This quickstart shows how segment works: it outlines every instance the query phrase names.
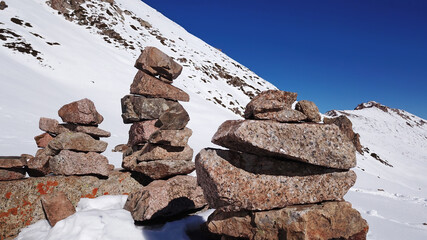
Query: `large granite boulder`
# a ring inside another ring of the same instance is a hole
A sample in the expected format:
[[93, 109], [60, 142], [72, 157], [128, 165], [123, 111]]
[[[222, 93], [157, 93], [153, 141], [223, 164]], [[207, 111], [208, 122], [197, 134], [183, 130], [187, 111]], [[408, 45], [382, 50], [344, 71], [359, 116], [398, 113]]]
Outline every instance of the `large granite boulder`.
[[182, 67], [177, 63], [170, 57], [158, 49], [154, 47], [146, 47], [141, 53], [135, 63], [135, 67], [140, 70], [145, 72], [153, 76], [159, 76], [167, 80], [171, 81], [176, 78], [180, 75], [182, 71]]
[[192, 130], [188, 128], [185, 128], [181, 130], [159, 130], [153, 133], [148, 140], [149, 143], [164, 145], [167, 145], [175, 147], [184, 147], [187, 145], [189, 138], [192, 134]]
[[75, 152], [67, 150], [62, 150], [60, 153], [49, 160], [49, 167], [52, 173], [59, 175], [87, 175], [91, 174], [104, 176], [108, 176], [110, 172], [114, 169], [113, 165], [108, 164], [108, 159], [104, 156], [98, 153], [92, 152], [87, 153], [79, 152]]
[[137, 172], [141, 173], [153, 179], [161, 179], [177, 175], [183, 175], [191, 173], [195, 170], [195, 163], [190, 160], [154, 160], [156, 161], [141, 162], [135, 165], [131, 170]]
[[301, 101], [300, 101], [296, 104], [295, 109], [301, 112], [305, 115], [307, 116], [307, 119], [305, 120], [312, 122], [320, 122], [321, 118], [318, 108], [313, 101], [303, 100]]
[[125, 209], [131, 212], [132, 216], [135, 221], [143, 221], [152, 220], [158, 218], [164, 218], [187, 212], [193, 210], [202, 208], [207, 204], [204, 198], [202, 189], [197, 184], [196, 178], [191, 176], [177, 176], [167, 180], [160, 180], [154, 181], [145, 187], [131, 193], [128, 198], [124, 208]]
[[285, 208], [267, 211], [253, 212], [246, 211], [236, 212], [224, 212], [218, 209], [208, 218], [207, 227], [210, 232], [226, 236], [242, 238], [253, 240], [303, 239], [331, 239], [354, 240], [365, 240], [369, 228], [367, 222], [363, 219], [358, 211], [352, 208], [350, 202], [325, 202], [318, 204], [289, 206]]
[[100, 124], [103, 120], [103, 116], [97, 112], [94, 103], [90, 100], [86, 98], [73, 102], [65, 105], [59, 109], [58, 114], [64, 122], [88, 125], [96, 125]]
[[189, 95], [182, 90], [169, 84], [157, 79], [154, 77], [147, 74], [142, 71], [138, 71], [130, 88], [130, 93], [135, 94], [157, 98], [164, 98], [169, 100], [189, 102]]
[[324, 201], [341, 200], [356, 180], [356, 174], [352, 171], [346, 171], [322, 167], [299, 162], [286, 161], [225, 150], [209, 149], [203, 149], [196, 157], [196, 170], [199, 183], [203, 190], [210, 207], [227, 209], [227, 211], [232, 211], [244, 209], [251, 210], [266, 210], [298, 204], [316, 203]]
[[10, 237], [18, 234], [19, 229], [34, 223], [45, 218], [40, 199], [44, 195], [61, 191], [65, 193], [70, 201], [76, 206], [81, 197], [92, 198], [104, 195], [117, 195], [128, 194], [134, 191], [141, 189], [142, 185], [127, 172], [112, 171], [107, 179], [102, 179], [92, 176], [71, 176], [67, 177], [61, 176], [52, 176], [33, 178], [29, 178], [21, 180], [0, 182], [0, 239]]
[[268, 112], [286, 110], [292, 110], [292, 104], [296, 101], [297, 97], [297, 93], [283, 91], [277, 90], [268, 90], [262, 92], [253, 98], [246, 106], [244, 115], [245, 119], [253, 119], [254, 114]]
[[304, 123], [298, 124], [279, 123], [272, 121], [240, 120], [228, 120], [221, 125], [213, 137], [212, 142], [221, 146], [229, 148], [233, 150], [242, 151], [259, 155], [266, 155], [289, 159], [327, 167], [342, 169], [349, 169], [356, 166], [355, 149], [353, 145], [341, 131], [337, 126], [333, 125]]
[[84, 133], [74, 132], [65, 132], [60, 134], [50, 141], [48, 145], [51, 149], [56, 150], [70, 150], [88, 152], [103, 152], [106, 150], [108, 143], [103, 141], [96, 140], [89, 135]]
[[144, 120], [158, 119], [162, 115], [170, 109], [176, 107], [181, 104], [177, 102], [160, 98], [148, 98], [143, 96], [131, 95], [125, 95], [121, 100], [122, 116], [124, 123], [129, 123], [138, 122]]
[[44, 212], [46, 213], [46, 217], [49, 223], [52, 227], [56, 225], [56, 223], [62, 220], [75, 213], [76, 211], [74, 206], [68, 198], [64, 192], [56, 192], [41, 196], [41, 201]]
[[154, 125], [158, 121], [156, 120], [145, 120], [147, 121], [136, 122], [131, 125], [129, 132], [129, 136], [128, 145], [130, 146], [134, 146], [134, 145], [146, 143], [153, 133], [157, 131], [159, 128]]

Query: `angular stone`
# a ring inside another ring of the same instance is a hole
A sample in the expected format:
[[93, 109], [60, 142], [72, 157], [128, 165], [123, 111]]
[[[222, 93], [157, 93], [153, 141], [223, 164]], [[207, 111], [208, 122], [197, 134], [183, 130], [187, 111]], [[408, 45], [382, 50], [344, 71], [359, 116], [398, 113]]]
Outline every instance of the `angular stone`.
[[341, 169], [349, 169], [356, 166], [355, 148], [351, 142], [341, 132], [337, 126], [333, 125], [303, 123], [299, 124], [280, 123], [271, 121], [241, 120], [230, 120], [223, 123], [212, 138], [212, 142], [221, 146], [258, 155], [266, 155], [280, 157], [322, 166]]
[[133, 123], [129, 131], [129, 136], [128, 145], [131, 146], [138, 145], [136, 144], [146, 143], [152, 134], [158, 130], [159, 128], [154, 125], [158, 121], [156, 120], [148, 120], [144, 121], [138, 122]]
[[6, 169], [0, 168], [0, 181], [15, 180], [24, 178], [26, 174], [25, 168], [8, 168]]
[[0, 238], [5, 238], [17, 235], [20, 229], [45, 218], [40, 199], [42, 195], [63, 191], [75, 207], [82, 197], [93, 198], [104, 195], [123, 195], [141, 189], [142, 185], [127, 172], [112, 171], [107, 179], [103, 179], [93, 176], [53, 176], [30, 178], [14, 181], [5, 181], [0, 184]]
[[128, 198], [124, 208], [125, 209], [131, 212], [132, 216], [135, 221], [141, 221], [152, 220], [158, 218], [165, 218], [204, 207], [207, 204], [204, 198], [202, 189], [197, 184], [196, 178], [191, 176], [177, 176], [167, 180], [158, 180], [153, 182], [137, 191], [131, 193]]
[[369, 228], [367, 222], [363, 219], [358, 211], [352, 208], [350, 202], [325, 202], [317, 204], [289, 206], [285, 208], [275, 210], [256, 212], [240, 211], [242, 212], [224, 212], [218, 209], [208, 218], [207, 227], [210, 232], [223, 235], [248, 239], [253, 240], [303, 239], [329, 239], [360, 240], [365, 239]]
[[286, 110], [274, 111], [259, 113], [255, 113], [253, 116], [254, 119], [265, 120], [271, 120], [279, 122], [287, 123], [288, 122], [298, 122], [306, 119], [307, 118], [305, 115], [298, 111], [290, 109], [284, 109]]
[[170, 57], [158, 49], [154, 47], [146, 47], [141, 53], [137, 60], [136, 59], [135, 67], [140, 70], [145, 72], [153, 76], [159, 76], [169, 80], [175, 79], [180, 75], [182, 70], [182, 66], [177, 63]]
[[21, 156], [0, 156], [0, 168], [10, 168], [23, 167], [27, 166], [27, 164], [26, 159]]
[[40, 148], [44, 148], [47, 147], [48, 143], [54, 138], [48, 133], [44, 133], [42, 134], [34, 137], [34, 138], [38, 147]]
[[49, 160], [49, 165], [50, 169], [54, 174], [59, 175], [87, 175], [92, 174], [104, 176], [108, 176], [110, 172], [114, 169], [113, 165], [108, 164], [108, 159], [104, 156], [100, 154], [93, 152], [85, 153], [69, 151], [70, 150], [62, 150], [60, 153]]
[[[60, 132], [57, 134], [59, 134], [68, 130], [74, 132], [78, 132], [85, 133], [93, 137], [99, 138], [100, 137], [110, 137], [111, 135], [111, 133], [109, 132], [94, 126], [87, 126], [72, 124], [62, 124], [58, 126], [61, 128]], [[66, 130], [62, 130], [62, 128], [68, 129]]]
[[49, 161], [52, 157], [58, 153], [58, 151], [51, 149], [48, 145], [46, 148], [38, 150], [34, 158], [30, 158], [28, 161], [28, 172], [31, 177], [37, 177], [44, 176], [50, 173], [51, 172], [49, 166]]
[[157, 98], [163, 98], [176, 101], [180, 101], [189, 102], [189, 95], [182, 90], [169, 84], [155, 78], [147, 74], [142, 71], [138, 71], [130, 88], [130, 93], [135, 94]]
[[187, 145], [189, 138], [192, 134], [192, 130], [188, 128], [184, 128], [183, 130], [159, 130], [152, 134], [148, 140], [148, 142], [156, 144], [167, 145], [177, 147], [184, 147]]
[[157, 122], [156, 121], [156, 126], [163, 130], [180, 130], [184, 128], [186, 126], [190, 119], [189, 115], [186, 110], [185, 110], [181, 104], [178, 104], [173, 107], [160, 116]]
[[288, 161], [284, 161], [223, 150], [209, 149], [203, 149], [196, 157], [196, 171], [199, 183], [211, 208], [221, 208], [233, 211], [244, 209], [251, 210], [267, 210], [297, 204], [303, 204], [334, 200], [340, 200], [356, 181], [356, 174], [352, 171], [345, 171], [321, 167], [303, 163]]
[[141, 149], [140, 154], [137, 158], [138, 161], [142, 161], [165, 160], [191, 160], [193, 156], [193, 150], [188, 144], [184, 147], [174, 147], [163, 145], [159, 145], [147, 144]]
[[254, 114], [272, 111], [291, 110], [292, 104], [296, 101], [297, 97], [297, 93], [283, 91], [277, 90], [268, 90], [262, 92], [253, 98], [247, 105], [245, 109], [244, 118], [247, 119], [252, 119]]
[[90, 136], [84, 133], [74, 132], [66, 132], [60, 134], [51, 141], [50, 141], [48, 145], [51, 149], [56, 150], [70, 150], [88, 152], [104, 152], [108, 146], [107, 142], [96, 140]]
[[352, 127], [352, 123], [345, 115], [341, 115], [335, 118], [329, 118], [325, 117], [322, 121], [326, 124], [333, 124], [337, 125], [342, 132], [347, 136], [349, 140], [353, 142], [353, 144], [358, 152], [362, 154], [363, 154], [362, 147], [361, 142], [360, 144], [359, 134], [355, 133]]
[[59, 109], [58, 114], [64, 122], [88, 125], [96, 125], [100, 124], [103, 120], [103, 116], [97, 112], [94, 103], [90, 100], [86, 98], [73, 102], [65, 105]]
[[141, 162], [136, 165], [132, 170], [143, 174], [153, 179], [160, 179], [172, 176], [179, 175], [189, 174], [195, 170], [195, 165], [193, 161], [183, 160], [154, 160], [156, 161]]
[[56, 192], [54, 193], [48, 194], [41, 196], [41, 202], [48, 221], [52, 227], [56, 225], [56, 223], [62, 220], [75, 213], [76, 211], [74, 206], [71, 202], [67, 197], [64, 192]]
[[122, 116], [124, 123], [128, 123], [137, 122], [144, 120], [158, 119], [159, 117], [170, 109], [175, 107], [180, 104], [177, 102], [160, 98], [147, 98], [142, 96], [132, 95], [127, 95], [121, 99]]
[[321, 121], [321, 117], [319, 113], [318, 107], [316, 106], [314, 102], [306, 100], [302, 100], [297, 103], [295, 107], [296, 110], [302, 112], [305, 116], [306, 114], [307, 118], [306, 120], [312, 122], [319, 122]]
[[61, 126], [57, 120], [43, 117], [41, 117], [39, 121], [39, 129], [43, 131], [47, 132], [51, 134], [55, 134], [55, 135], [68, 131], [68, 130], [62, 127]]

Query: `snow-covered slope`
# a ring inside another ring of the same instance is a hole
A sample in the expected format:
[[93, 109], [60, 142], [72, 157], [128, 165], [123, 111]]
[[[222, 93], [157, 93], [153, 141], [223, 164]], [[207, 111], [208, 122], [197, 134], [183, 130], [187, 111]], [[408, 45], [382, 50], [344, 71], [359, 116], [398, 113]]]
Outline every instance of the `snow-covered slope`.
[[355, 110], [337, 111], [330, 111], [325, 115], [334, 116], [344, 114], [352, 121], [354, 131], [360, 134], [360, 141], [364, 148], [364, 155], [357, 154], [358, 165], [356, 171], [358, 177], [355, 185], [346, 196], [346, 200], [352, 202], [354, 207], [359, 210], [370, 225], [369, 239], [427, 239], [427, 125], [427, 121], [403, 110], [394, 109], [375, 102], [369, 102], [358, 105]]
[[[22, 153], [35, 154], [36, 147], [33, 137], [41, 133], [38, 129], [38, 120], [41, 116], [59, 119], [56, 111], [64, 104], [86, 97], [94, 101], [99, 112], [104, 115], [105, 120], [99, 127], [112, 132], [112, 137], [106, 140], [109, 144], [109, 150], [118, 144], [127, 142], [127, 132], [130, 125], [124, 125], [121, 119], [120, 98], [129, 93], [129, 87], [137, 70], [133, 66], [135, 60], [144, 46], [155, 46], [174, 58], [183, 65], [183, 72], [174, 82], [175, 86], [179, 87], [190, 94], [191, 102], [184, 104], [191, 117], [190, 128], [198, 129], [197, 123], [203, 124], [201, 128], [208, 132], [195, 130], [189, 144], [199, 143], [193, 147], [196, 152], [202, 147], [210, 144], [208, 136], [212, 136], [215, 127], [228, 118], [239, 118], [235, 113], [241, 113], [251, 96], [263, 90], [276, 88], [271, 84], [265, 81], [220, 51], [210, 46], [144, 3], [138, 0], [86, 0], [70, 1], [75, 5], [67, 5], [68, 1], [56, 0], [48, 2], [41, 0], [16, 1], [6, 0], [8, 7], [0, 11], [0, 64], [3, 68], [0, 72], [0, 107], [2, 134], [0, 141], [1, 155], [18, 155]], [[113, 164], [120, 166], [121, 154], [108, 152], [105, 153]], [[58, 8], [62, 14], [50, 7]]]

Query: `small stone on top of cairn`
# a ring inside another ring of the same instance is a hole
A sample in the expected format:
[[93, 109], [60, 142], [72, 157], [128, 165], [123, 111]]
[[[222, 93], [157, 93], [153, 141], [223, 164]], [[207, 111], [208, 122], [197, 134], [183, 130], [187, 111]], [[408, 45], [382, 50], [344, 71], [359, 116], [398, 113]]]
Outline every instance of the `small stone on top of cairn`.
[[311, 101], [301, 101], [295, 111], [292, 107], [298, 94], [276, 90], [268, 90], [255, 97], [246, 107], [245, 116], [246, 120], [230, 120], [223, 123], [213, 137], [212, 142], [231, 150], [203, 149], [196, 157], [196, 169], [198, 181], [210, 206], [217, 209], [209, 218], [206, 226], [209, 231], [227, 238], [231, 237], [253, 239], [310, 239], [314, 238], [329, 239], [365, 239], [369, 226], [356, 210], [351, 208], [351, 204], [343, 201], [343, 197], [356, 181], [356, 174], [349, 169], [356, 166], [355, 149], [352, 142], [336, 125], [316, 123], [320, 120], [320, 115], [316, 106]]
[[195, 177], [185, 175], [194, 171], [195, 165], [193, 161], [193, 150], [188, 144], [189, 138], [192, 134], [192, 130], [186, 127], [190, 119], [188, 113], [178, 101], [189, 101], [188, 94], [170, 84], [181, 74], [182, 67], [170, 57], [154, 47], [145, 47], [134, 66], [139, 69], [130, 88], [131, 95], [124, 96], [121, 100], [123, 122], [132, 124], [129, 131], [129, 139], [126, 148], [120, 147], [120, 149], [124, 149], [122, 167], [128, 170], [150, 178], [152, 182], [141, 190], [130, 193], [124, 208], [130, 211], [135, 221], [149, 221], [155, 219], [161, 219], [205, 207], [206, 201]]
[[107, 147], [107, 143], [98, 139], [101, 137], [108, 137], [112, 134], [97, 127], [103, 120], [103, 116], [97, 112], [94, 103], [90, 100], [85, 98], [65, 105], [59, 109], [58, 114], [65, 123], [61, 124], [56, 120], [42, 117], [39, 122], [39, 127], [44, 133], [34, 138], [39, 149], [34, 157], [28, 161], [28, 171], [31, 176], [44, 176], [50, 173], [61, 175], [88, 175], [92, 174], [96, 175], [107, 176], [114, 169], [113, 165], [108, 164], [108, 159], [104, 156], [100, 155]]

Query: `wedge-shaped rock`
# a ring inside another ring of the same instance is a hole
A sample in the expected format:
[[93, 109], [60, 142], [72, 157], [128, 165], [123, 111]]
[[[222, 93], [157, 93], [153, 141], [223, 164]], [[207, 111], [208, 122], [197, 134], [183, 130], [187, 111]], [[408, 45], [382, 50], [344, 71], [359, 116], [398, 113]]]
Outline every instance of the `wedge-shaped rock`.
[[84, 133], [74, 132], [66, 132], [60, 134], [52, 140], [50, 141], [48, 145], [51, 149], [56, 150], [70, 150], [86, 152], [104, 152], [108, 146], [107, 142], [96, 140], [90, 136]]
[[203, 149], [196, 157], [196, 170], [199, 183], [203, 190], [210, 207], [231, 210], [245, 209], [250, 210], [266, 210], [298, 204], [316, 203], [324, 201], [341, 200], [344, 195], [355, 183], [356, 175], [353, 171], [345, 171], [321, 167], [298, 162], [284, 161], [229, 151], [212, 149]]
[[138, 161], [142, 161], [163, 160], [191, 160], [193, 156], [193, 150], [188, 144], [184, 147], [175, 147], [163, 145], [146, 144], [142, 149], [139, 156], [137, 157]]
[[40, 135], [34, 137], [35, 141], [36, 141], [37, 147], [42, 148], [43, 148], [47, 147], [48, 143], [54, 138], [48, 133], [44, 133]]
[[253, 98], [246, 106], [244, 115], [245, 119], [253, 119], [253, 115], [259, 113], [274, 111], [287, 110], [291, 110], [292, 104], [296, 101], [297, 97], [297, 93], [283, 91], [277, 90], [268, 90], [262, 92]]
[[175, 107], [180, 104], [177, 102], [160, 98], [149, 98], [141, 96], [131, 95], [127, 95], [121, 99], [122, 116], [124, 123], [129, 123], [136, 122], [144, 120], [158, 119], [159, 117], [170, 109]]
[[202, 189], [197, 184], [196, 178], [191, 176], [177, 176], [167, 180], [158, 180], [153, 182], [137, 191], [131, 193], [128, 198], [126, 203], [123, 209], [130, 211], [135, 221], [143, 221], [169, 217], [204, 207], [207, 204], [204, 198]]
[[170, 81], [177, 78], [182, 72], [182, 67], [177, 63], [170, 57], [158, 49], [154, 47], [146, 47], [142, 52], [136, 61], [135, 66], [138, 69], [148, 73], [153, 76], [159, 76], [166, 79]]
[[64, 122], [71, 123], [90, 125], [96, 125], [100, 124], [103, 120], [103, 116], [97, 112], [94, 104], [90, 99], [85, 98], [78, 101], [73, 102], [65, 105], [59, 109], [58, 114]]
[[71, 202], [67, 197], [64, 192], [56, 192], [51, 194], [43, 195], [41, 198], [42, 205], [48, 221], [52, 227], [56, 225], [56, 223], [62, 220], [75, 213], [76, 211], [74, 206]]
[[159, 128], [154, 125], [158, 121], [156, 120], [145, 120], [147, 121], [136, 122], [131, 125], [129, 132], [129, 136], [128, 145], [131, 146], [138, 145], [136, 144], [146, 143], [153, 133], [157, 131]]
[[39, 121], [39, 129], [46, 132], [56, 135], [61, 133], [64, 132], [68, 131], [67, 129], [62, 127], [57, 120], [43, 117], [41, 117]]
[[154, 160], [156, 161], [141, 162], [136, 165], [132, 170], [143, 174], [153, 179], [160, 179], [172, 176], [179, 175], [189, 174], [195, 170], [195, 165], [193, 161], [181, 160]]
[[21, 156], [0, 156], [0, 168], [10, 168], [19, 167], [23, 167], [27, 166], [27, 162], [25, 158]]
[[289, 206], [285, 208], [275, 210], [255, 212], [244, 211], [238, 212], [224, 212], [218, 209], [208, 218], [207, 227], [210, 232], [226, 236], [243, 238], [253, 240], [303, 239], [331, 239], [354, 240], [362, 240], [366, 239], [366, 235], [369, 228], [367, 222], [363, 219], [358, 211], [352, 208], [350, 202], [325, 202], [317, 204]]
[[138, 71], [130, 88], [130, 93], [135, 94], [157, 98], [163, 98], [176, 101], [180, 101], [189, 102], [189, 95], [182, 90], [156, 78], [143, 72], [144, 71]]
[[286, 109], [284, 110], [267, 112], [259, 113], [255, 113], [254, 115], [254, 119], [265, 120], [272, 120], [274, 121], [287, 123], [288, 122], [296, 122], [301, 121], [307, 118], [305, 115], [298, 111], [290, 109]]
[[354, 146], [340, 130], [337, 126], [332, 125], [303, 123], [299, 124], [280, 123], [271, 121], [239, 120], [230, 120], [223, 123], [212, 138], [212, 142], [221, 146], [236, 150], [250, 153], [258, 155], [267, 155], [291, 159], [316, 165], [341, 169], [349, 169], [356, 166], [356, 159]]
[[15, 180], [24, 178], [26, 173], [25, 168], [8, 168], [6, 169], [0, 168], [0, 181]]
[[301, 112], [305, 115], [307, 116], [307, 119], [305, 120], [312, 122], [320, 122], [321, 118], [318, 108], [313, 101], [303, 100], [301, 101], [300, 101], [296, 104], [295, 109]]
[[184, 147], [187, 145], [189, 138], [192, 134], [192, 130], [188, 128], [184, 128], [183, 130], [159, 130], [152, 134], [149, 139], [148, 142], [156, 144], [167, 145], [175, 147]]
[[110, 172], [114, 169], [113, 165], [108, 164], [108, 159], [104, 156], [100, 154], [93, 152], [86, 153], [69, 151], [70, 150], [62, 150], [60, 153], [49, 160], [49, 167], [52, 172], [57, 175], [84, 175], [93, 174], [97, 175], [108, 176]]

